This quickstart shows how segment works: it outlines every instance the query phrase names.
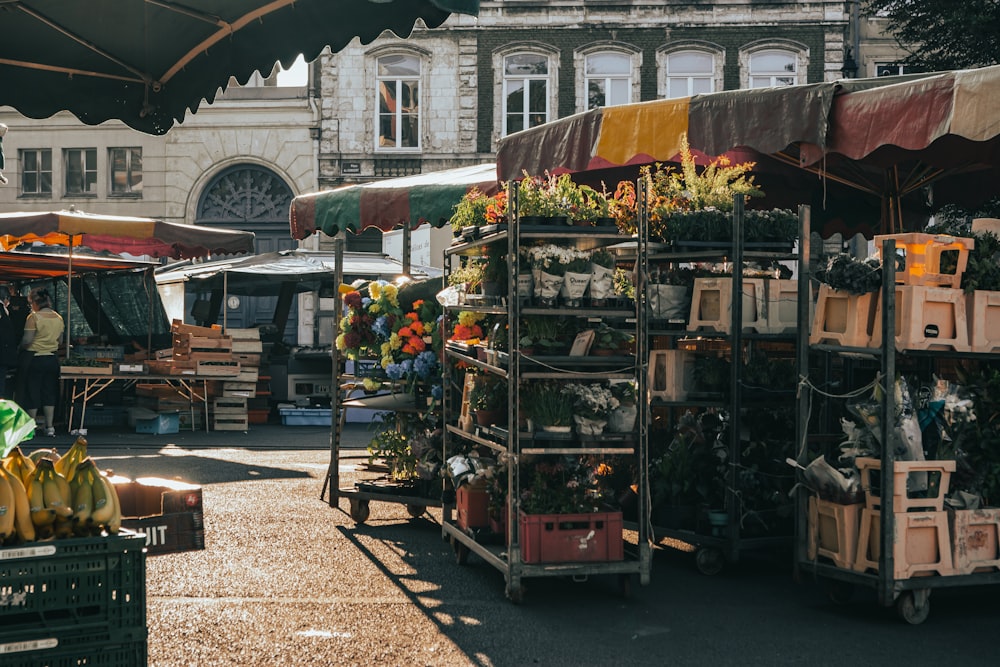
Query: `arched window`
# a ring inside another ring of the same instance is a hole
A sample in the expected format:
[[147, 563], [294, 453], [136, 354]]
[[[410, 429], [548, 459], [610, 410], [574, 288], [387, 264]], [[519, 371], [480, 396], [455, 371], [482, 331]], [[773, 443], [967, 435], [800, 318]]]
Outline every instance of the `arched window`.
[[716, 55], [708, 51], [696, 50], [682, 50], [672, 52], [666, 55], [666, 98], [678, 98], [707, 93], [715, 92]]
[[787, 50], [769, 49], [752, 53], [749, 57], [748, 70], [748, 88], [754, 88], [788, 86], [798, 84], [798, 61], [795, 53]]
[[[283, 225], [287, 235], [288, 212], [293, 194], [289, 186], [271, 170], [258, 165], [240, 164], [231, 167], [219, 173], [202, 192], [198, 202], [195, 219], [196, 224], [217, 225], [245, 229]], [[263, 249], [258, 246], [258, 251], [268, 251]]]
[[547, 122], [550, 118], [549, 89], [551, 84], [549, 58], [544, 54], [522, 52], [506, 55], [503, 59], [502, 107], [503, 129], [502, 135], [506, 135]]
[[631, 103], [632, 76], [631, 78], [632, 66], [631, 57], [627, 54], [615, 52], [599, 52], [586, 55], [585, 70], [585, 82], [588, 109]]
[[376, 150], [403, 150], [420, 148], [419, 95], [421, 68], [421, 63], [418, 57], [406, 54], [391, 54], [378, 57], [376, 63], [377, 77], [377, 98], [376, 103], [378, 111], [376, 145]]

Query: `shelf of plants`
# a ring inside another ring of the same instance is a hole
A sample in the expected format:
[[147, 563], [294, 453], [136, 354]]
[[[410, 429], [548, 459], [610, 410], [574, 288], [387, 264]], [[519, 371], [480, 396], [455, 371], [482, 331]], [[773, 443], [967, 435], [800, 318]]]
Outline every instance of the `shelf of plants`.
[[[445, 250], [445, 280], [457, 288], [445, 310], [445, 326], [451, 340], [445, 345], [444, 446], [447, 472], [456, 490], [456, 514], [445, 506], [442, 535], [451, 542], [460, 565], [473, 553], [504, 574], [507, 597], [518, 603], [524, 595], [524, 579], [549, 576], [617, 575], [626, 592], [633, 576], [648, 584], [651, 558], [647, 522], [640, 522], [629, 540], [623, 527], [624, 515], [647, 516], [646, 406], [635, 398], [645, 394], [643, 306], [614, 293], [614, 277], [620, 261], [612, 250], [613, 245], [630, 241], [641, 263], [646, 255], [646, 240], [618, 234], [618, 227], [571, 226], [564, 217], [549, 227], [523, 216], [541, 188], [575, 188], [566, 178], [528, 179], [521, 185], [510, 184], [509, 226], [472, 240], [462, 241]], [[496, 263], [501, 263], [501, 294], [476, 299], [455, 276], [498, 273]]]
[[655, 539], [693, 551], [699, 571], [714, 575], [749, 550], [792, 545], [794, 508], [788, 495], [795, 478], [783, 460], [794, 453], [796, 323], [796, 282], [790, 279], [800, 255], [792, 250], [800, 233], [798, 217], [789, 210], [746, 210], [746, 199], [763, 196], [749, 174], [752, 163], [731, 165], [715, 159], [699, 171], [689, 150], [682, 146], [680, 170], [657, 165], [641, 170], [640, 181], [646, 191], [635, 199], [646, 220], [651, 248], [644, 284], [651, 310], [644, 336], [649, 339], [648, 388], [651, 415], [650, 452], [651, 523]]
[[[359, 525], [369, 518], [371, 501], [405, 504], [411, 517], [421, 517], [428, 507], [442, 506], [440, 412], [438, 408], [441, 338], [437, 328], [441, 309], [432, 296], [439, 290], [439, 283], [398, 287], [377, 280], [360, 289], [335, 295], [334, 311], [347, 313], [336, 325], [332, 359], [337, 389], [331, 393], [331, 407], [334, 417], [331, 438], [331, 459], [321, 496], [327, 496], [330, 507], [337, 507], [341, 498], [348, 500], [350, 517]], [[369, 474], [349, 488], [340, 488], [340, 443], [348, 409], [377, 410], [369, 453]], [[336, 268], [335, 284], [342, 284], [343, 240], [335, 241]], [[353, 372], [347, 373], [347, 361], [352, 362]]]
[[[800, 404], [798, 471], [796, 569], [825, 579], [832, 602], [846, 602], [856, 586], [875, 588], [880, 605], [893, 606], [907, 623], [920, 624], [929, 616], [931, 591], [936, 588], [1000, 583], [1000, 509], [994, 507], [1000, 498], [995, 425], [1000, 344], [985, 328], [1000, 302], [987, 285], [997, 240], [989, 236], [961, 237], [930, 234], [905, 234], [876, 237], [876, 251], [897, 261], [859, 260], [844, 255], [827, 259], [825, 269], [803, 271], [801, 286], [812, 276], [822, 281], [812, 328], [800, 331], [799, 373], [804, 378]], [[803, 315], [810, 304], [800, 299], [799, 310]]]

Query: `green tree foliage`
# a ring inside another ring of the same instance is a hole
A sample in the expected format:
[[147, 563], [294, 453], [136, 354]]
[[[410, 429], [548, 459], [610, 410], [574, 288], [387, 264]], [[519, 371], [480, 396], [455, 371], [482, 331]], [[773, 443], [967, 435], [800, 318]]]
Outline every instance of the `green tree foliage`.
[[877, 15], [888, 18], [888, 32], [894, 36], [901, 47], [909, 53], [905, 61], [910, 66], [928, 71], [974, 68], [1000, 63], [1000, 0], [862, 0], [862, 10], [870, 16]]

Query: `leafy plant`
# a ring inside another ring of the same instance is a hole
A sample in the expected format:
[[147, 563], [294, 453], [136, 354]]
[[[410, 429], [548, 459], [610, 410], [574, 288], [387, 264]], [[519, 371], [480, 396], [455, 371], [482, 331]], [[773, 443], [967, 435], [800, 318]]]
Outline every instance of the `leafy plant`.
[[470, 407], [474, 410], [488, 411], [506, 409], [507, 405], [507, 395], [506, 386], [496, 376], [488, 375], [478, 376], [470, 394]]
[[593, 220], [599, 218], [608, 218], [613, 217], [612, 213], [611, 198], [602, 182], [602, 189], [599, 191], [587, 185], [580, 185], [579, 188], [584, 200], [583, 211], [588, 219]]
[[457, 232], [468, 226], [481, 226], [487, 224], [487, 211], [494, 199], [473, 186], [453, 208], [453, 213], [449, 221], [453, 231]]
[[471, 292], [477, 291], [484, 278], [484, 263], [480, 262], [470, 261], [465, 264], [453, 270], [448, 277], [448, 284], [451, 286], [465, 286], [466, 291]]
[[696, 277], [696, 270], [685, 267], [665, 267], [655, 266], [650, 269], [649, 278], [649, 284], [670, 285], [692, 287]]
[[616, 295], [634, 300], [635, 296], [635, 287], [629, 272], [621, 268], [616, 268], [614, 275], [614, 290]]
[[590, 258], [591, 263], [606, 268], [611, 269], [615, 268], [615, 255], [611, 252], [603, 248], [601, 248], [592, 252]]
[[603, 349], [616, 350], [620, 349], [634, 340], [634, 336], [628, 333], [615, 328], [602, 321], [600, 322], [595, 330], [594, 347]]
[[523, 400], [522, 406], [526, 416], [540, 425], [563, 426], [572, 426], [573, 397], [565, 391], [564, 387], [554, 382], [537, 382], [522, 387]]
[[562, 334], [562, 326], [557, 318], [537, 316], [526, 318], [522, 324], [519, 345], [523, 347], [539, 347], [546, 349], [560, 346], [556, 339]]
[[522, 478], [531, 481], [521, 489], [520, 506], [526, 514], [568, 514], [595, 511], [599, 509], [599, 491], [594, 469], [579, 457], [559, 456], [532, 461], [522, 467]]
[[[974, 248], [970, 251], [966, 268], [962, 276], [961, 286], [966, 293], [977, 290], [1000, 291], [1000, 238], [990, 232], [973, 232], [971, 228], [972, 215], [963, 215], [963, 209], [947, 208], [937, 216], [942, 219], [939, 224], [928, 227], [925, 231], [932, 234], [941, 234], [974, 239], [975, 243]], [[942, 271], [947, 272], [953, 271], [957, 258], [957, 253], [944, 253], [941, 259]], [[991, 209], [988, 211], [1000, 215], [1000, 200], [996, 200], [996, 210]]]
[[874, 258], [860, 259], [846, 253], [841, 253], [830, 258], [825, 269], [817, 270], [816, 275], [817, 279], [835, 289], [854, 294], [863, 294], [880, 290], [882, 285], [882, 275], [881, 266], [878, 259]]
[[612, 393], [610, 388], [600, 383], [568, 383], [563, 387], [563, 391], [571, 396], [573, 401], [573, 413], [592, 419], [606, 419], [610, 410], [618, 407], [619, 403]]

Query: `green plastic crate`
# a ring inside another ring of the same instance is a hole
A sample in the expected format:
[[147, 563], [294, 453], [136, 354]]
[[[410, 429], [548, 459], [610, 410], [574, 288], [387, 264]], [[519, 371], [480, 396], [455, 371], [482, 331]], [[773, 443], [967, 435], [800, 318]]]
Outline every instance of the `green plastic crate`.
[[38, 629], [25, 633], [18, 641], [0, 642], [0, 663], [5, 667], [78, 667], [82, 665], [89, 667], [144, 667], [147, 663], [147, 632], [145, 626], [123, 630], [109, 630], [99, 631], [79, 629]]
[[0, 645], [23, 640], [25, 630], [50, 629], [88, 629], [95, 632], [125, 628], [146, 627], [146, 569], [145, 536], [124, 530], [116, 536], [59, 539], [0, 549]]

